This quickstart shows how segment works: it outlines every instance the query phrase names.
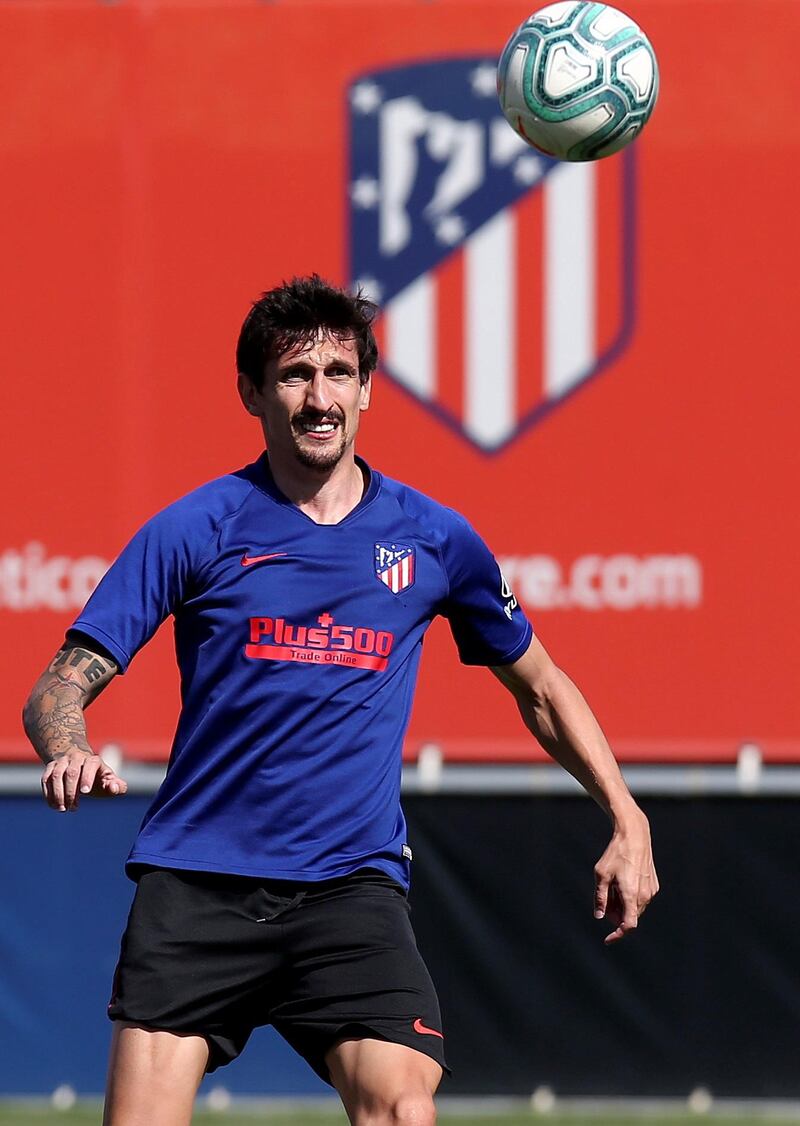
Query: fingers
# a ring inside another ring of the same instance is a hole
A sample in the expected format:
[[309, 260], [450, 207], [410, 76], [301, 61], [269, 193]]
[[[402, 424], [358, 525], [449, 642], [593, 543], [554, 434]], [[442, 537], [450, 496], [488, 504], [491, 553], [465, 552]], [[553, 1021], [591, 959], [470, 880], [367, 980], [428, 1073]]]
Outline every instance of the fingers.
[[601, 919], [605, 917], [607, 908], [610, 885], [610, 875], [598, 864], [595, 869], [594, 917], [597, 919]]
[[636, 887], [626, 892], [617, 881], [612, 882], [608, 893], [605, 916], [616, 928], [604, 938], [604, 943], [608, 945], [618, 941], [637, 928], [640, 917], [659, 890], [658, 880], [653, 872], [652, 879], [649, 875], [641, 880]]
[[128, 787], [127, 783], [122, 779], [105, 763], [99, 759], [100, 765], [97, 777], [97, 783], [99, 786], [99, 792], [106, 796], [116, 796], [126, 794]]
[[84, 760], [91, 756], [84, 752], [74, 751], [60, 755], [48, 764], [43, 774], [42, 781], [43, 793], [50, 807], [62, 812], [76, 808], [77, 793]]
[[612, 865], [605, 864], [602, 859], [595, 868], [595, 897], [594, 914], [597, 919], [607, 918], [614, 924], [620, 923], [625, 913], [624, 905], [628, 897], [624, 896], [617, 876]]
[[127, 785], [98, 755], [76, 749], [59, 756], [47, 764], [41, 779], [43, 797], [50, 807], [60, 812], [74, 811], [78, 808], [80, 795], [93, 793], [97, 796], [117, 796], [127, 792]]
[[51, 808], [63, 811], [65, 807], [63, 804], [63, 787], [60, 776], [54, 777], [54, 771], [57, 764], [58, 760], [53, 760], [46, 766], [41, 779], [41, 783], [44, 799]]
[[608, 945], [620, 940], [627, 934], [638, 927], [638, 920], [647, 903], [638, 904], [636, 896], [625, 897], [618, 885], [613, 884], [610, 892], [608, 916], [613, 924], [616, 924], [615, 929], [605, 937], [604, 944]]
[[605, 852], [595, 866], [594, 916], [598, 919], [606, 919], [614, 927], [604, 940], [607, 945], [616, 942], [637, 928], [639, 918], [658, 891], [659, 887], [652, 856], [649, 827], [642, 814], [642, 819], [635, 819], [624, 831], [617, 827]]

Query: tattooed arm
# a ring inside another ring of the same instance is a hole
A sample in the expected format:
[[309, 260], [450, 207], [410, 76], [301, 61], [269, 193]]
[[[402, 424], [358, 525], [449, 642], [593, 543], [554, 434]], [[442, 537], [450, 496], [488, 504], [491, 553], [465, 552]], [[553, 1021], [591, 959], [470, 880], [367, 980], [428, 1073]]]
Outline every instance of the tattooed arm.
[[116, 675], [118, 668], [111, 658], [76, 644], [69, 638], [34, 686], [23, 712], [25, 730], [37, 753], [46, 765], [42, 777], [43, 796], [51, 808], [62, 812], [77, 809], [80, 794], [113, 795], [126, 793], [127, 785], [89, 746], [83, 711]]

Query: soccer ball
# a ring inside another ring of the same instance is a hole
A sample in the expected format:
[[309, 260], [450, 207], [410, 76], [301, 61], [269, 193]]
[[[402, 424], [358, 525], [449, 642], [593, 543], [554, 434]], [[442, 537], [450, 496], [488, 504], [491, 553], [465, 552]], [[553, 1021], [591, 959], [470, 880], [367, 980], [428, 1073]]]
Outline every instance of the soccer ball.
[[548, 155], [567, 161], [595, 160], [619, 151], [636, 137], [652, 113], [659, 90], [658, 66], [651, 44], [637, 25], [627, 15], [608, 5], [587, 0], [561, 0], [534, 13], [513, 34], [503, 50], [498, 66], [498, 94], [503, 113], [516, 132], [528, 143]]

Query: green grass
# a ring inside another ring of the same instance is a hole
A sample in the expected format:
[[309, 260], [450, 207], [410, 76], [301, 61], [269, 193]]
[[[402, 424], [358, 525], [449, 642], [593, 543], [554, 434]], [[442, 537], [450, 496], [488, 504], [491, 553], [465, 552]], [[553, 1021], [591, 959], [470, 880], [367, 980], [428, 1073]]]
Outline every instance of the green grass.
[[[562, 1126], [700, 1126], [704, 1122], [711, 1126], [757, 1126], [769, 1122], [787, 1126], [800, 1120], [786, 1117], [777, 1118], [754, 1114], [730, 1115], [689, 1115], [680, 1112], [652, 1116], [621, 1112], [615, 1115], [573, 1114], [512, 1114], [498, 1113], [482, 1115], [440, 1114], [438, 1126]], [[216, 1112], [198, 1109], [192, 1121], [199, 1125], [212, 1123], [216, 1126], [254, 1126], [259, 1122], [275, 1126], [346, 1126], [347, 1121], [343, 1113], [332, 1111], [307, 1111], [297, 1112], [281, 1110], [260, 1111], [254, 1109], [245, 1111]], [[34, 1126], [45, 1123], [51, 1126], [99, 1126], [101, 1119], [99, 1104], [83, 1104], [66, 1111], [58, 1111], [48, 1105], [0, 1103], [0, 1126]]]

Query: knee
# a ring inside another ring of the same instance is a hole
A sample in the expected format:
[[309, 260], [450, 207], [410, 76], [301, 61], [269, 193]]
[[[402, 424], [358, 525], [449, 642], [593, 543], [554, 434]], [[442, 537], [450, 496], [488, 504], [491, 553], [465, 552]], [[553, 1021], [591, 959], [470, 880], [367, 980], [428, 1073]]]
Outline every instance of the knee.
[[354, 1126], [436, 1126], [436, 1110], [432, 1097], [426, 1093], [413, 1094], [409, 1093], [388, 1101], [370, 1101], [366, 1106], [363, 1102], [354, 1113], [350, 1112], [350, 1119]]
[[404, 1094], [397, 1099], [391, 1109], [391, 1116], [389, 1120], [392, 1126], [435, 1126], [436, 1120], [436, 1111], [433, 1099], [429, 1094], [420, 1092], [412, 1094]]

